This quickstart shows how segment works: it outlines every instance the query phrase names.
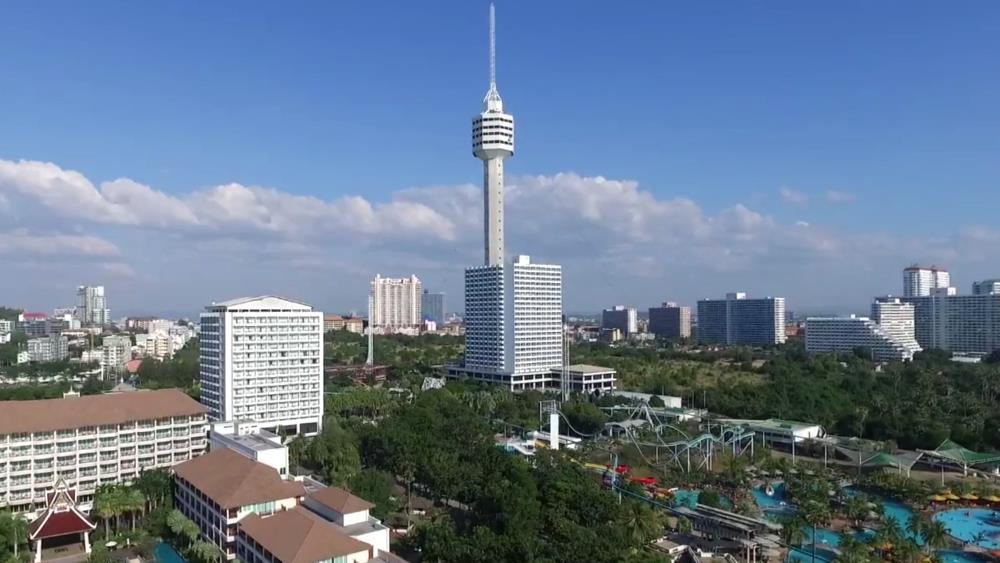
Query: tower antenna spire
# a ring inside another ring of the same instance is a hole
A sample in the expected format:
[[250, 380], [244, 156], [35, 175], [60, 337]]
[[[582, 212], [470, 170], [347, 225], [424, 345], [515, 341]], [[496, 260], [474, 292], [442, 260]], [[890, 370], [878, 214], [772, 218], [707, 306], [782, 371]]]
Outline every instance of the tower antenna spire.
[[490, 86], [491, 90], [496, 90], [496, 73], [495, 40], [495, 6], [491, 1], [490, 8], [489, 46], [490, 58]]

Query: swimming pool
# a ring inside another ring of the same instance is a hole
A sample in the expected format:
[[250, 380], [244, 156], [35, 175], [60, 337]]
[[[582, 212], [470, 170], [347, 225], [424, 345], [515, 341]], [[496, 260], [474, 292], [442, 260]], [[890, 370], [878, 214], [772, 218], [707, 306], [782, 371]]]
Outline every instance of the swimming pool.
[[[673, 497], [672, 504], [675, 506], [686, 506], [693, 509], [697, 504], [699, 496], [702, 491], [691, 489], [679, 489], [673, 492]], [[719, 500], [720, 507], [724, 509], [731, 509], [733, 505], [732, 500], [720, 493]]]
[[754, 499], [759, 508], [764, 512], [765, 516], [772, 520], [780, 520], [794, 514], [795, 508], [787, 504], [786, 497], [783, 483], [772, 483], [773, 494], [768, 496], [763, 488], [755, 488], [751, 491]]
[[934, 519], [944, 524], [951, 535], [963, 541], [972, 543], [988, 549], [1000, 549], [1000, 513], [990, 509], [978, 508], [962, 508], [943, 511], [934, 515]]
[[179, 555], [175, 549], [165, 542], [160, 542], [154, 549], [154, 558], [159, 563], [187, 563], [185, 559]]

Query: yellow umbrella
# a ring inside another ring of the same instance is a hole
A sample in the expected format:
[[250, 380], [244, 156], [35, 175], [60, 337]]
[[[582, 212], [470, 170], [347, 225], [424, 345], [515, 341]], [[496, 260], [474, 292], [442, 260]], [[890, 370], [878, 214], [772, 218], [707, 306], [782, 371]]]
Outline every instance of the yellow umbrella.
[[965, 500], [979, 500], [979, 497], [974, 494], [970, 493], [965, 494], [960, 497]]
[[987, 497], [984, 499], [990, 502], [1000, 502], [1000, 497], [999, 497], [995, 495], [991, 495]]
[[935, 502], [943, 502], [947, 500], [947, 497], [943, 495], [932, 495], [929, 499]]
[[960, 497], [952, 493], [949, 493], [945, 495], [947, 500], [955, 501], [956, 500], [960, 500]]

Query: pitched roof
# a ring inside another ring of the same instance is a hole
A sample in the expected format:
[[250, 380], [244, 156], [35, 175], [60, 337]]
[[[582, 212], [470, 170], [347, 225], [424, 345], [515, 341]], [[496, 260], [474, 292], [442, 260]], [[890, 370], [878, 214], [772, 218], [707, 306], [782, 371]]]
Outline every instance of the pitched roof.
[[318, 489], [310, 493], [309, 497], [321, 504], [337, 511], [342, 514], [349, 514], [366, 510], [372, 509], [375, 505], [340, 488], [331, 486]]
[[239, 526], [242, 531], [253, 539], [282, 563], [313, 563], [361, 552], [370, 553], [370, 546], [338, 531], [336, 526], [317, 517], [302, 508], [297, 507], [291, 510], [283, 511], [267, 517], [263, 517], [253, 514], [240, 521]]
[[243, 456], [229, 449], [219, 449], [184, 462], [174, 467], [175, 474], [185, 480], [224, 508], [236, 508], [247, 505], [304, 496], [306, 491], [301, 483], [282, 479], [276, 469]]
[[119, 393], [21, 401], [0, 401], [0, 434], [43, 432], [91, 426], [107, 425], [175, 416], [189, 416], [208, 412], [205, 407], [176, 388], [157, 390], [146, 390], [129, 393]]

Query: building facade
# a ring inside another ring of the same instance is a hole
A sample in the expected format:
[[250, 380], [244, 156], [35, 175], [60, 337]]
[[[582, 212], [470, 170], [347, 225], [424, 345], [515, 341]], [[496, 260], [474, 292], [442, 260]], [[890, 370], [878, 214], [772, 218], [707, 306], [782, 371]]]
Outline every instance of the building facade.
[[6, 507], [15, 512], [36, 512], [46, 507], [46, 496], [60, 477], [76, 489], [78, 502], [89, 510], [95, 490], [102, 485], [131, 482], [144, 469], [167, 468], [201, 454], [206, 448], [206, 408], [177, 389], [166, 389], [26, 401], [0, 401], [0, 508]]
[[478, 380], [509, 385], [513, 389], [542, 388], [552, 382], [552, 368], [561, 368], [563, 355], [562, 288], [561, 267], [556, 265], [532, 264], [529, 256], [519, 256], [505, 266], [483, 266], [466, 269], [466, 302], [465, 306], [466, 350], [464, 365], [453, 374], [464, 374]]
[[444, 323], [445, 315], [445, 294], [440, 292], [431, 292], [424, 290], [421, 298], [422, 318], [425, 321], [431, 321], [435, 323], [439, 326]]
[[904, 269], [903, 274], [903, 297], [918, 297], [931, 295], [935, 290], [950, 287], [950, 275], [947, 270], [934, 266], [926, 267], [917, 265], [913, 265]]
[[111, 315], [106, 296], [104, 286], [79, 286], [77, 289], [77, 314], [83, 326], [103, 326], [111, 323]]
[[27, 349], [29, 356], [31, 362], [53, 362], [65, 360], [69, 357], [68, 337], [57, 334], [53, 334], [48, 336], [36, 338], [32, 338], [27, 341]]
[[904, 331], [889, 329], [866, 317], [851, 316], [847, 317], [811, 317], [806, 320], [806, 349], [810, 354], [827, 353], [850, 353], [860, 349], [867, 350], [874, 361], [909, 361], [921, 348], [911, 334], [907, 336]]
[[323, 413], [323, 315], [306, 304], [271, 296], [260, 296], [233, 300], [208, 306], [201, 317], [200, 366], [201, 400], [208, 409], [211, 420], [250, 420], [275, 433], [315, 434], [321, 428]]
[[106, 378], [112, 378], [125, 372], [125, 366], [128, 361], [132, 359], [132, 346], [131, 337], [127, 334], [105, 336], [102, 340], [102, 358], [101, 362]]
[[637, 334], [638, 330], [638, 323], [637, 312], [635, 308], [621, 305], [617, 305], [613, 307], [602, 311], [602, 316], [601, 329], [617, 329], [621, 331], [626, 338]]
[[905, 297], [901, 300], [914, 306], [915, 326], [915, 336], [923, 349], [939, 349], [959, 353], [978, 355], [986, 355], [1000, 348], [1000, 293], [984, 293], [969, 295], [958, 295], [953, 288], [937, 289], [932, 295], [920, 297]]
[[649, 318], [649, 331], [658, 337], [674, 341], [691, 337], [691, 312], [689, 307], [683, 307], [671, 302], [664, 302], [661, 307], [651, 307], [648, 312]]
[[422, 322], [421, 305], [421, 282], [415, 275], [405, 278], [386, 278], [376, 275], [371, 282], [370, 296], [371, 304], [370, 323], [376, 330], [384, 332], [392, 332], [399, 329], [411, 329], [419, 326]]
[[972, 288], [972, 295], [996, 294], [1000, 294], [1000, 279], [990, 279], [974, 282], [973, 281]]
[[699, 342], [712, 344], [765, 346], [784, 343], [786, 339], [784, 327], [785, 311], [785, 301], [782, 297], [748, 298], [744, 292], [728, 293], [725, 300], [699, 300], [697, 305], [698, 315], [698, 327], [697, 338]]

